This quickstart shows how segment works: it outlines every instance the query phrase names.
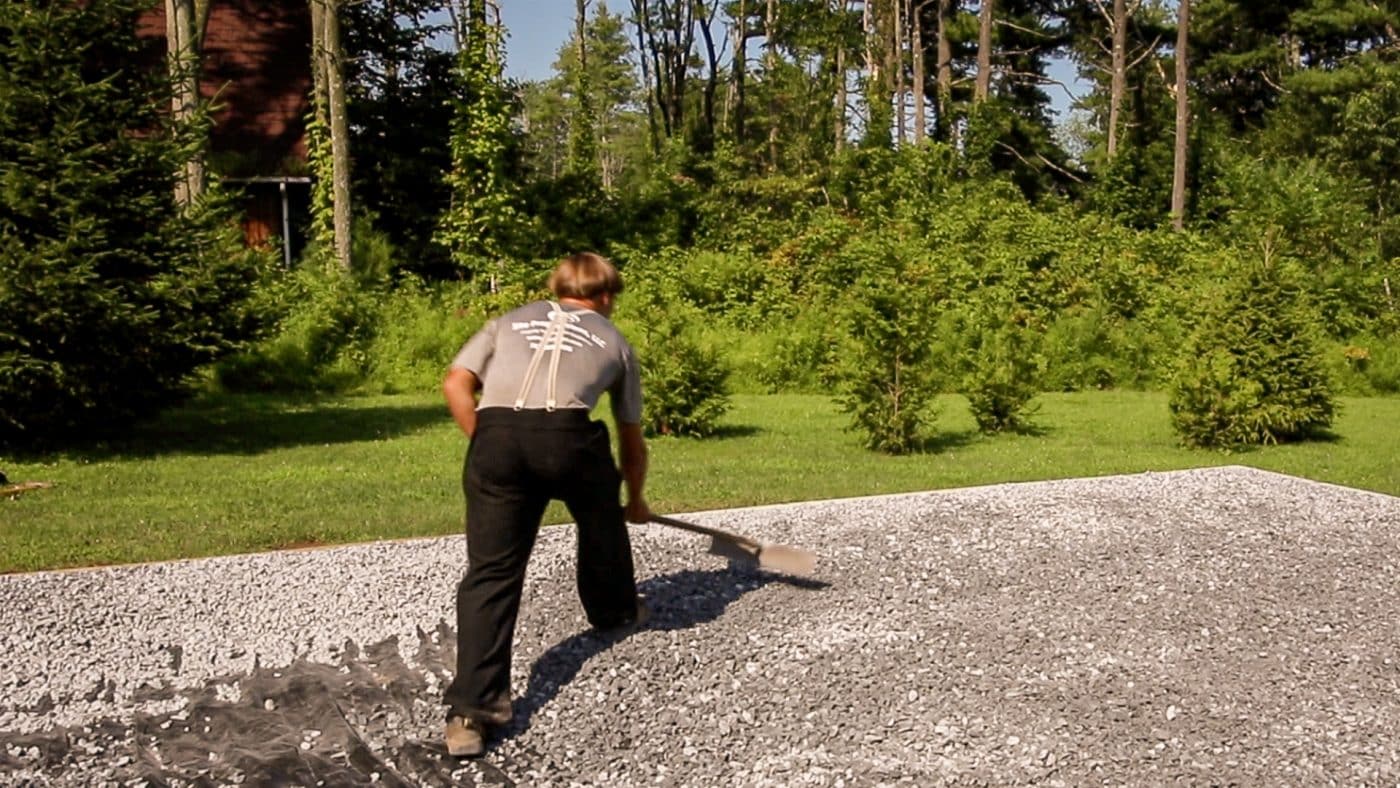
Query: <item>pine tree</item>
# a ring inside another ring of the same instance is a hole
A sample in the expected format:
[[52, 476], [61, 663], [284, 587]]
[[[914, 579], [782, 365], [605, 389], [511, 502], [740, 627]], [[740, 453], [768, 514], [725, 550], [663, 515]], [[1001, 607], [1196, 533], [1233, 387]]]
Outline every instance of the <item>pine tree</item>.
[[93, 0], [83, 3], [0, 3], [0, 316], [0, 443], [28, 444], [56, 440], [97, 426], [119, 427], [166, 404], [181, 394], [191, 372], [230, 348], [251, 325], [245, 301], [258, 275], [258, 257], [243, 251], [230, 225], [207, 199], [182, 212], [173, 189], [188, 160], [200, 150], [199, 128], [177, 125], [168, 111], [173, 90], [167, 73], [135, 37], [138, 14], [150, 4], [136, 0]]

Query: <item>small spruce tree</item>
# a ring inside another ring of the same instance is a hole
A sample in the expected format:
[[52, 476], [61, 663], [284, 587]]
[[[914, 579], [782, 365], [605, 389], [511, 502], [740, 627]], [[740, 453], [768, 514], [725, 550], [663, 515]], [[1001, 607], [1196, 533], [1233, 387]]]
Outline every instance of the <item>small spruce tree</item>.
[[1184, 346], [1171, 385], [1169, 407], [1174, 427], [1185, 444], [1197, 447], [1226, 447], [1245, 444], [1266, 444], [1306, 438], [1329, 426], [1337, 410], [1319, 349], [1316, 313], [1294, 273], [1286, 264], [1270, 262], [1267, 254], [1263, 263], [1237, 264], [1219, 297], [1208, 304], [1197, 329]]
[[235, 228], [212, 196], [182, 211], [174, 199], [175, 178], [199, 147], [200, 127], [175, 125], [169, 114], [171, 86], [158, 58], [136, 36], [138, 14], [150, 4], [139, 0], [92, 0], [88, 2], [0, 3], [0, 317], [0, 444], [53, 443], [72, 433], [122, 426], [169, 403], [182, 393], [192, 371], [232, 347], [255, 326], [247, 301], [266, 259], [243, 249]]

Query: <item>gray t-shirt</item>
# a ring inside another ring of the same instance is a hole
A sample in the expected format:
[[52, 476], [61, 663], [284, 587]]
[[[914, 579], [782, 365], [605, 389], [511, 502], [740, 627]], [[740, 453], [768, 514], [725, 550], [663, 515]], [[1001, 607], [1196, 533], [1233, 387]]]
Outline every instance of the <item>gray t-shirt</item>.
[[[546, 409], [549, 396], [551, 371], [557, 354], [557, 374], [553, 375], [555, 408], [592, 410], [603, 392], [609, 392], [614, 416], [619, 423], [640, 424], [642, 413], [640, 370], [633, 349], [610, 321], [592, 310], [539, 300], [491, 320], [462, 347], [450, 366], [470, 371], [483, 383], [478, 408], [519, 406], [525, 409]], [[533, 363], [536, 368], [523, 394], [522, 387]]]

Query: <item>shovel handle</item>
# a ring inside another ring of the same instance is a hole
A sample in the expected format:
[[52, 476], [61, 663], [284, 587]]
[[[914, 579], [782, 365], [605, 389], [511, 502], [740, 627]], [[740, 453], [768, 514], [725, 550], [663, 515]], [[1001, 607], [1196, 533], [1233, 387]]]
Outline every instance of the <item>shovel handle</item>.
[[755, 550], [763, 548], [761, 544], [745, 537], [735, 534], [691, 523], [662, 515], [653, 514], [650, 522], [702, 534], [748, 547]]

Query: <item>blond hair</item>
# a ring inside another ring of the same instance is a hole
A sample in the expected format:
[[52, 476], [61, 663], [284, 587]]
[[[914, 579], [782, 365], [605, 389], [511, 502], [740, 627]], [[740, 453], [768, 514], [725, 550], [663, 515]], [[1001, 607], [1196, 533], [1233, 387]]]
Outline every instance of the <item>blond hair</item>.
[[562, 259], [548, 279], [548, 288], [559, 298], [570, 298], [593, 299], [603, 294], [620, 294], [624, 288], [620, 274], [612, 263], [600, 255], [588, 251], [571, 255]]

